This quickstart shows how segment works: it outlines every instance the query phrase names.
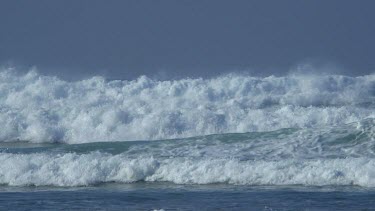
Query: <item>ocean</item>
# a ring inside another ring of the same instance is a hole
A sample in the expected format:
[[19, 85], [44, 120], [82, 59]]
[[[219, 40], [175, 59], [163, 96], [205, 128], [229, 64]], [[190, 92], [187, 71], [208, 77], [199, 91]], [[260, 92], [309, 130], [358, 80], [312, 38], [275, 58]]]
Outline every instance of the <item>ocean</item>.
[[208, 79], [198, 78], [161, 81], [144, 76], [134, 80], [109, 80], [99, 76], [82, 80], [66, 81], [54, 76], [46, 76], [33, 71], [23, 74], [11, 69], [0, 70], [0, 209], [38, 210], [42, 209], [125, 210], [354, 210], [375, 210], [375, 75], [353, 77], [341, 75], [297, 75], [258, 77], [234, 74], [228, 74]]

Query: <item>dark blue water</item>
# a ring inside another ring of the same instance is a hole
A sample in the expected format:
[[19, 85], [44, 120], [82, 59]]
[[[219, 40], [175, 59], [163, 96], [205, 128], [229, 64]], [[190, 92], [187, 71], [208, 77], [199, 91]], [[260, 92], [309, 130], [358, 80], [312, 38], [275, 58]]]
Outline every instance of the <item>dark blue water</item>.
[[375, 210], [375, 189], [368, 189], [356, 187], [301, 187], [297, 186], [293, 187], [261, 187], [218, 185], [175, 185], [168, 183], [164, 183], [152, 184], [143, 182], [132, 184], [112, 184], [92, 187], [62, 188], [42, 187], [44, 188], [28, 187], [16, 188], [2, 187], [0, 191], [0, 210], [39, 210], [43, 209], [50, 210], [64, 210], [68, 209], [93, 210], [206, 210]]

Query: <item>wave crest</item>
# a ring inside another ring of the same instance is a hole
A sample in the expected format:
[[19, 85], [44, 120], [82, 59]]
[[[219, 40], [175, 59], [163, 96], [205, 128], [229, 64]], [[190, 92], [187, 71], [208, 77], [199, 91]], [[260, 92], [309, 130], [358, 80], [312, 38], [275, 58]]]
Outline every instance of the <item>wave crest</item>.
[[276, 130], [281, 128], [327, 126], [352, 122], [375, 116], [374, 108], [375, 96], [375, 75], [352, 77], [336, 75], [318, 76], [253, 77], [234, 75], [228, 75], [211, 79], [186, 79], [170, 81], [157, 81], [144, 76], [132, 81], [122, 81], [118, 80], [108, 81], [100, 76], [73, 82], [65, 81], [55, 77], [40, 75], [33, 71], [23, 75], [18, 75], [9, 70], [0, 71], [0, 141], [26, 140], [33, 142], [54, 142], [77, 143], [105, 141], [119, 141], [145, 139], [149, 140], [193, 136], [217, 133], [264, 131]]
[[29, 185], [44, 186], [48, 185], [57, 186], [75, 186], [90, 185], [108, 182], [117, 182], [128, 183], [140, 181], [147, 181], [154, 182], [158, 181], [171, 182], [179, 184], [204, 184], [219, 183], [243, 185], [311, 185], [315, 186], [330, 185], [357, 185], [367, 187], [375, 187], [375, 160], [368, 158], [357, 158], [317, 160], [308, 160], [286, 159], [278, 161], [241, 161], [234, 159], [201, 159], [197, 160], [185, 158], [164, 159], [160, 160], [148, 157], [133, 159], [128, 158], [122, 154], [118, 155], [112, 155], [95, 152], [81, 155], [70, 153], [61, 155], [41, 154], [31, 154], [27, 155], [0, 153], [0, 161], [3, 166], [0, 171], [0, 184], [15, 186], [24, 186]]

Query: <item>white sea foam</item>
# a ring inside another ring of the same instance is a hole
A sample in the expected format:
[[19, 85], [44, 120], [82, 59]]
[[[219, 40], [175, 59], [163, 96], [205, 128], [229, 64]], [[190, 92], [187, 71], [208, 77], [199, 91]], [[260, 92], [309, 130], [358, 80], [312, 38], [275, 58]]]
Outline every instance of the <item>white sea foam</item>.
[[0, 170], [0, 183], [5, 185], [16, 186], [34, 185], [73, 186], [89, 185], [107, 182], [114, 182], [129, 183], [139, 181], [166, 181], [181, 184], [202, 184], [219, 183], [243, 185], [314, 185], [318, 186], [325, 185], [357, 185], [365, 187], [375, 187], [375, 159], [365, 158], [330, 159], [312, 159], [308, 160], [298, 159], [287, 159], [276, 161], [241, 161], [234, 159], [191, 159], [187, 158], [159, 159], [148, 157], [141, 157], [134, 159], [128, 158], [123, 154], [113, 155], [94, 152], [87, 154], [76, 154], [72, 153], [56, 155], [48, 154], [16, 154], [0, 153], [0, 162], [2, 166]]
[[149, 140], [193, 136], [216, 133], [259, 131], [266, 131], [294, 127], [309, 128], [318, 126], [329, 126], [359, 121], [366, 118], [375, 118], [375, 75], [352, 77], [334, 75], [320, 76], [296, 76], [276, 77], [272, 76], [263, 78], [233, 75], [228, 75], [211, 79], [187, 79], [171, 81], [157, 81], [144, 76], [132, 81], [108, 81], [101, 77], [96, 77], [74, 82], [65, 81], [55, 77], [40, 75], [34, 71], [19, 76], [9, 69], [0, 72], [0, 141], [26, 140], [32, 142], [54, 142], [77, 143], [105, 141], [120, 141], [145, 139]]

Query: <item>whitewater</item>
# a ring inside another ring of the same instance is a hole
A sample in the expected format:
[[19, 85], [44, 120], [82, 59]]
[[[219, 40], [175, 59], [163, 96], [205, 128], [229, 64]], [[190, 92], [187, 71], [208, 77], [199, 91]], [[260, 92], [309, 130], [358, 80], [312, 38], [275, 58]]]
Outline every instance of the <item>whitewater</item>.
[[53, 76], [45, 76], [33, 70], [26, 73], [18, 73], [13, 69], [2, 69], [0, 73], [0, 184], [6, 186], [59, 186], [63, 187], [96, 185], [105, 183], [166, 182], [177, 184], [228, 184], [242, 186], [270, 185], [275, 186], [295, 185], [310, 186], [350, 186], [375, 187], [375, 75], [360, 76], [291, 74], [283, 77], [255, 77], [238, 74], [228, 74], [208, 79], [196, 78], [163, 81], [142, 76], [134, 80], [109, 80], [99, 76], [69, 82]]

